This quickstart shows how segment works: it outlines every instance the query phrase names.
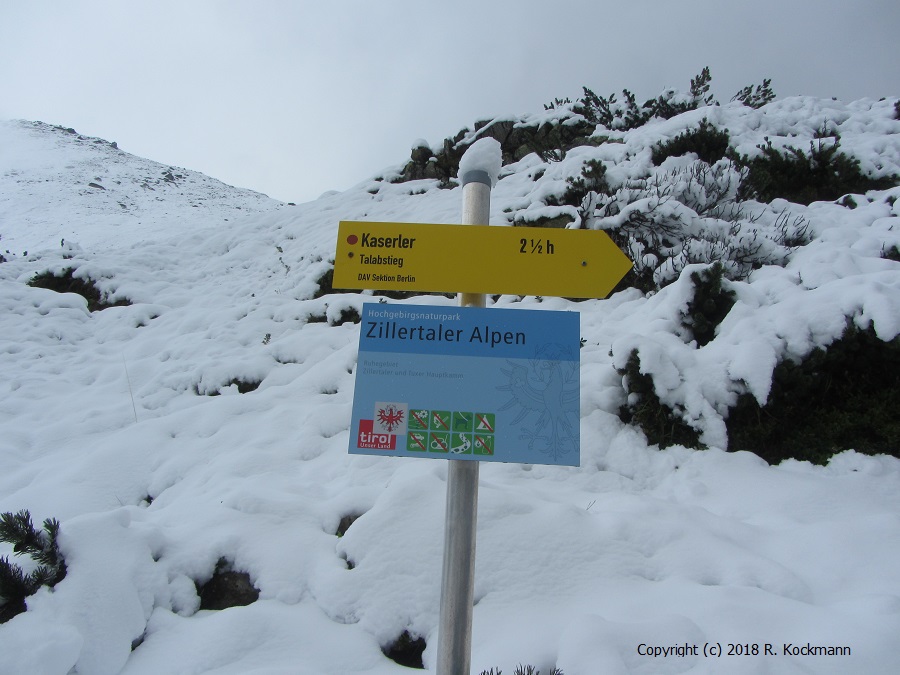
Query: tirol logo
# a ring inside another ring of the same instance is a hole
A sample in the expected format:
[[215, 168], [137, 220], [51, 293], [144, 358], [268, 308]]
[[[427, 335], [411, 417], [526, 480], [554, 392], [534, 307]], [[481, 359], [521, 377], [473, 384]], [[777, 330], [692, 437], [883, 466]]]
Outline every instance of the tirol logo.
[[373, 430], [373, 420], [360, 420], [357, 444], [358, 448], [363, 449], [386, 450], [396, 450], [396, 435]]
[[391, 402], [376, 402], [374, 408], [374, 431], [388, 434], [405, 433], [408, 414], [408, 405], [405, 403]]

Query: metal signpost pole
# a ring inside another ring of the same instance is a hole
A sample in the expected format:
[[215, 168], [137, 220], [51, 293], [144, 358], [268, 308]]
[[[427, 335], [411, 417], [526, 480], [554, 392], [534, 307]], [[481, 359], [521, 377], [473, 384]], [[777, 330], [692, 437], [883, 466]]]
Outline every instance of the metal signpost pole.
[[[476, 532], [479, 468], [479, 461], [451, 460], [448, 465], [444, 550], [438, 642], [437, 675], [468, 675], [470, 669], [474, 584]], [[463, 202], [462, 225], [489, 225], [491, 181], [487, 171], [471, 170], [460, 177], [463, 185]], [[460, 306], [484, 307], [486, 295], [478, 293], [460, 293], [457, 300]]]

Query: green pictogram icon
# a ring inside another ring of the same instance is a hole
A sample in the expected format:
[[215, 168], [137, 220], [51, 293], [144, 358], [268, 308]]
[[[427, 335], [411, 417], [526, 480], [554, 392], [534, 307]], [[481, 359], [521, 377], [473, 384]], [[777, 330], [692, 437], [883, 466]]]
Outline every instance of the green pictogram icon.
[[472, 454], [473, 443], [471, 434], [459, 433], [454, 432], [451, 436], [451, 445], [450, 452], [453, 454]]
[[480, 434], [476, 433], [474, 436], [474, 440], [473, 447], [475, 455], [494, 455], [494, 434]]
[[451, 425], [452, 415], [450, 411], [431, 411], [430, 418], [430, 429], [437, 431], [442, 431], [451, 432]]
[[474, 415], [470, 412], [462, 412], [454, 411], [452, 417], [452, 429], [454, 433], [471, 433], [473, 430]]
[[428, 440], [429, 441], [428, 446], [430, 452], [443, 453], [449, 453], [450, 449], [450, 432], [439, 432], [433, 431], [429, 433]]
[[410, 409], [408, 416], [408, 429], [413, 430], [427, 430], [429, 426], [429, 411], [426, 409]]
[[424, 431], [410, 431], [407, 435], [407, 450], [413, 452], [426, 452], [428, 448], [428, 433]]
[[495, 414], [491, 413], [476, 412], [474, 418], [474, 429], [476, 433], [495, 433]]

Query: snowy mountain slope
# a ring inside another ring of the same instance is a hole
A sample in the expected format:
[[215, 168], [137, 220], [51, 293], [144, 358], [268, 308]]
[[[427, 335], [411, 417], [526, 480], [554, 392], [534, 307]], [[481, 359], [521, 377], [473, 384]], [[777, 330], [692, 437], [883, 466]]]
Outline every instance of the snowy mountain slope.
[[[72, 208], [73, 246], [60, 246], [56, 233], [0, 265], [0, 513], [29, 509], [36, 521], [58, 517], [68, 572], [63, 581], [28, 598], [28, 610], [0, 626], [0, 673], [408, 673], [381, 653], [405, 631], [425, 640], [424, 665], [434, 670], [446, 473], [445, 462], [347, 455], [359, 326], [340, 322], [342, 311], [375, 300], [370, 293], [333, 292], [316, 299], [317, 281], [331, 265], [338, 220], [454, 222], [460, 218], [460, 189], [439, 189], [436, 179], [393, 184], [373, 179], [307, 204], [210, 223], [188, 220], [155, 236], [121, 226], [108, 236], [117, 205], [109, 201], [98, 216]], [[734, 284], [738, 303], [704, 349], [681, 339], [677, 318], [688, 299], [690, 266], [655, 295], [626, 289], [604, 301], [502, 296], [491, 304], [579, 311], [582, 334], [581, 468], [486, 464], [481, 471], [472, 672], [524, 663], [577, 675], [584, 673], [883, 673], [900, 668], [894, 639], [900, 626], [900, 585], [894, 567], [900, 548], [900, 460], [845, 451], [823, 467], [792, 461], [773, 467], [747, 452], [727, 453], [721, 440], [722, 406], [741, 388], [765, 397], [775, 357], [802, 354], [839, 336], [847, 317], [889, 341], [900, 332], [900, 265], [881, 254], [899, 241], [897, 189], [857, 195], [854, 210], [831, 202], [751, 204], [763, 226], [787, 211], [810, 222], [811, 242]], [[542, 198], [560, 194], [589, 158], [602, 158], [621, 179], [668, 173], [684, 158], [653, 168], [648, 147], [715, 114], [740, 148], [753, 148], [761, 135], [783, 136], [802, 146], [818, 126], [817, 114], [841, 121], [842, 142], [867, 166], [898, 174], [899, 131], [885, 103], [785, 99], [756, 112], [734, 105], [652, 122], [611, 142], [570, 152], [558, 163], [532, 155], [506, 166], [492, 195], [491, 224], [505, 225], [529, 211], [554, 210]], [[660, 396], [681, 403], [703, 431], [711, 450], [657, 449], [616, 414], [626, 395], [614, 366], [636, 345], [659, 380]], [[201, 611], [195, 584], [209, 580], [220, 557], [249, 574], [261, 597], [250, 606]], [[26, 285], [33, 274], [68, 270], [132, 304], [89, 313], [83, 298]], [[21, 241], [39, 227], [39, 204], [20, 194], [0, 234]], [[37, 186], [46, 169], [22, 165], [17, 179]], [[429, 296], [391, 302], [453, 304], [453, 299]], [[809, 647], [848, 647], [843, 656], [811, 652]], [[347, 515], [360, 515], [341, 538], [334, 534]], [[703, 657], [703, 647], [718, 644], [723, 655]], [[208, 209], [234, 209], [232, 196]], [[700, 655], [672, 647], [697, 645]]]
[[[58, 243], [65, 238], [92, 247], [159, 237], [171, 233], [221, 224], [245, 213], [259, 213], [281, 208], [284, 204], [253, 191], [231, 187], [200, 173], [161, 164], [132, 155], [119, 149], [116, 144], [79, 134], [73, 129], [41, 123], [17, 120], [0, 123], [0, 252], [7, 250], [17, 254]], [[85, 228], [83, 223], [92, 223], [93, 228]]]

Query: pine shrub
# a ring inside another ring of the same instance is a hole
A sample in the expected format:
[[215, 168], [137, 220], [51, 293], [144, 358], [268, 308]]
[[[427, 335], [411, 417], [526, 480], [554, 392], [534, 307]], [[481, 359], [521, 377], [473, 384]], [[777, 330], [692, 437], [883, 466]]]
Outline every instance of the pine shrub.
[[742, 395], [726, 421], [730, 450], [750, 450], [773, 465], [791, 457], [823, 465], [835, 454], [848, 449], [867, 454], [887, 454], [900, 458], [900, 376], [900, 337], [888, 342], [878, 339], [873, 329], [860, 330], [851, 321], [841, 337], [826, 348], [818, 348], [798, 363], [786, 359], [776, 366], [768, 399], [763, 407], [749, 394]]
[[573, 111], [581, 115], [593, 124], [598, 124], [610, 129], [631, 130], [642, 126], [655, 117], [669, 119], [687, 111], [696, 109], [702, 105], [714, 105], [716, 100], [709, 93], [711, 78], [709, 68], [705, 67], [697, 76], [691, 79], [690, 96], [680, 95], [674, 90], [669, 90], [655, 99], [651, 99], [639, 105], [634, 94], [627, 89], [622, 89], [623, 101], [618, 101], [614, 93], [609, 97], [599, 96], [587, 87], [583, 87], [583, 96], [578, 99], [573, 107]]
[[407, 668], [424, 670], [423, 655], [425, 649], [427, 645], [424, 639], [418, 636], [414, 636], [405, 630], [394, 642], [382, 648], [383, 654], [396, 663]]
[[547, 206], [558, 206], [563, 204], [580, 207], [588, 193], [605, 194], [610, 193], [610, 187], [606, 179], [606, 167], [601, 160], [591, 159], [584, 163], [580, 176], [567, 178], [567, 189], [557, 200], [551, 197], [546, 200]]
[[739, 101], [745, 105], [755, 109], [760, 108], [775, 99], [775, 94], [771, 88], [771, 79], [763, 79], [762, 85], [757, 85], [754, 90], [753, 85], [748, 85], [735, 94], [731, 101]]
[[313, 295], [313, 299], [319, 298], [334, 293], [333, 282], [334, 271], [333, 264], [327, 269], [316, 279], [315, 283], [317, 288]]
[[628, 395], [628, 402], [619, 408], [619, 418], [627, 424], [634, 424], [641, 428], [650, 443], [665, 447], [676, 445], [698, 448], [700, 444], [698, 432], [683, 421], [679, 411], [674, 410], [662, 403], [655, 391], [653, 380], [650, 374], [640, 373], [640, 358], [638, 352], [635, 348], [630, 354], [626, 366], [618, 371], [623, 378], [623, 385]]
[[[775, 367], [768, 399], [762, 407], [750, 393], [742, 394], [729, 412], [726, 422], [730, 451], [751, 451], [773, 465], [790, 458], [824, 465], [835, 454], [850, 449], [865, 454], [884, 454], [900, 458], [900, 418], [896, 413], [900, 406], [900, 337], [887, 341], [880, 340], [872, 328], [860, 330], [850, 321], [843, 335], [826, 348], [817, 348], [801, 361], [784, 360]], [[619, 415], [624, 422], [640, 427], [650, 443], [665, 447], [676, 445], [701, 448], [697, 432], [683, 421], [682, 412], [662, 403], [655, 392], [652, 376], [640, 373], [640, 359], [637, 350], [632, 350], [625, 368], [620, 370], [629, 402], [620, 408]]]
[[36, 593], [41, 586], [53, 587], [66, 576], [66, 567], [63, 556], [58, 547], [59, 522], [54, 519], [45, 519], [42, 531], [34, 529], [29, 511], [23, 510], [15, 514], [7, 513], [0, 515], [0, 541], [13, 544], [14, 555], [26, 554], [38, 565], [30, 574], [26, 574], [19, 565], [10, 562], [7, 557], [0, 558], [0, 623], [4, 623], [26, 609], [25, 598]]
[[624, 125], [624, 129], [628, 130], [639, 128], [652, 118], [653, 114], [653, 110], [650, 106], [652, 102], [647, 102], [642, 106], [638, 106], [634, 94], [627, 89], [623, 89], [622, 93], [625, 100], [622, 118]]
[[696, 153], [698, 158], [710, 165], [714, 164], [725, 156], [728, 151], [730, 139], [727, 131], [718, 129], [705, 118], [696, 129], [686, 131], [667, 142], [658, 145], [653, 148], [652, 157], [653, 164], [659, 166], [666, 158], [674, 156], [682, 156], [689, 153]]
[[721, 263], [716, 263], [705, 270], [691, 273], [690, 277], [694, 287], [694, 292], [687, 308], [687, 314], [682, 317], [683, 326], [689, 331], [699, 346], [705, 346], [715, 338], [715, 330], [735, 304], [735, 292], [723, 287], [724, 268]]
[[786, 146], [783, 152], [776, 149], [768, 138], [765, 145], [758, 145], [763, 154], [751, 159], [744, 155], [738, 161], [749, 169], [738, 191], [738, 199], [752, 198], [762, 202], [770, 202], [778, 197], [797, 203], [807, 205], [815, 201], [833, 201], [848, 193], [863, 194], [869, 190], [888, 189], [898, 184], [900, 177], [872, 178], [861, 172], [859, 160], [840, 152], [840, 135], [834, 134], [834, 143], [825, 143], [822, 137], [810, 142], [809, 154], [793, 146]]
[[576, 113], [580, 114], [592, 124], [598, 124], [611, 129], [616, 116], [613, 107], [616, 103], [616, 98], [614, 93], [608, 98], [598, 95], [590, 89], [586, 87], [582, 87], [583, 91], [582, 97], [577, 100], [573, 109]]
[[671, 90], [653, 100], [647, 102], [644, 107], [650, 111], [650, 117], [656, 117], [664, 119], [670, 119], [685, 112], [696, 109], [702, 105], [706, 106], [713, 105], [715, 101], [714, 97], [709, 93], [711, 80], [710, 67], [704, 67], [699, 75], [691, 79], [690, 88], [690, 97], [685, 99], [678, 97], [675, 91]]
[[696, 77], [691, 79], [690, 90], [693, 99], [695, 103], [701, 102], [705, 105], [713, 105], [715, 102], [714, 97], [709, 93], [711, 80], [711, 76], [709, 67], [704, 67], [701, 72]]
[[562, 99], [556, 97], [552, 102], [548, 104], [544, 104], [544, 111], [550, 110], [559, 109], [569, 105], [573, 102], [568, 98]]

